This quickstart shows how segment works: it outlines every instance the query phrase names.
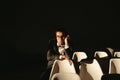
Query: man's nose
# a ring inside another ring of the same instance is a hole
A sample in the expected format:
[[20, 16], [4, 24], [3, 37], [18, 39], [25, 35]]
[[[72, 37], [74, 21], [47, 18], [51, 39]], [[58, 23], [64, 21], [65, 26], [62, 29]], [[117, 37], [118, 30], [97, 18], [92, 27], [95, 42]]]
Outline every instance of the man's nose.
[[64, 38], [60, 38], [58, 39], [62, 41], [63, 39]]
[[62, 40], [62, 38], [59, 38], [59, 40]]

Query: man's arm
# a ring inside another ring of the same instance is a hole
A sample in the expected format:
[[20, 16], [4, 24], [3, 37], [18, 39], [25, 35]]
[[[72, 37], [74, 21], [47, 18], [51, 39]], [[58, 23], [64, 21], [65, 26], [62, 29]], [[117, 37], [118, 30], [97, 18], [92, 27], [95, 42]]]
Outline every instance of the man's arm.
[[48, 67], [46, 68], [51, 68], [55, 60], [59, 59], [59, 55], [55, 54], [55, 52], [51, 49], [50, 48], [47, 52], [47, 57], [48, 65], [47, 63]]
[[70, 38], [68, 34], [67, 37], [65, 39], [65, 52], [68, 58], [71, 59], [72, 59], [73, 51], [73, 47], [70, 41], [69, 42]]
[[70, 45], [69, 48], [65, 49], [65, 53], [68, 58], [71, 59], [72, 59], [73, 51], [73, 49]]
[[47, 52], [47, 60], [49, 61], [53, 61], [57, 59], [59, 59], [59, 55], [56, 53], [51, 49], [50, 48]]

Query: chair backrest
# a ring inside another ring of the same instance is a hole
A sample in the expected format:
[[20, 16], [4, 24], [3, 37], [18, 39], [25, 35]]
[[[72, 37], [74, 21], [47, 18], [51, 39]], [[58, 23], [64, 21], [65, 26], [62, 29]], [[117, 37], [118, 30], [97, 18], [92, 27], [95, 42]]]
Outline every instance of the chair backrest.
[[53, 75], [51, 79], [52, 80], [80, 80], [80, 78], [78, 74], [72, 73], [57, 73]]
[[80, 76], [81, 80], [100, 80], [103, 74], [102, 70], [99, 64], [96, 59], [95, 60], [94, 58], [92, 63], [88, 63], [82, 62], [81, 65]]
[[109, 70], [109, 61], [110, 57], [108, 55], [105, 51], [96, 51], [94, 55], [94, 58], [97, 59], [98, 62], [101, 67], [102, 70], [104, 74], [108, 74]]
[[116, 52], [118, 51], [114, 52], [114, 57], [120, 57], [120, 51]]
[[63, 61], [59, 60], [58, 59], [57, 63], [59, 67], [59, 72], [64, 73], [76, 73], [74, 66], [74, 64], [71, 64], [71, 66], [68, 60], [61, 60]]
[[68, 60], [56, 60], [53, 65], [50, 75], [49, 79], [51, 79], [52, 76], [57, 73], [76, 73], [75, 69], [74, 64], [71, 64], [71, 66]]
[[94, 55], [94, 57], [96, 57], [101, 58], [108, 57], [108, 54], [104, 51], [96, 51]]
[[109, 47], [105, 48], [109, 51], [112, 57], [114, 56], [114, 49]]
[[114, 73], [117, 74], [115, 73], [120, 74], [120, 58], [113, 58], [111, 59], [110, 60], [109, 72], [110, 74]]
[[76, 62], [80, 62], [82, 59], [86, 59], [87, 57], [86, 53], [84, 52], [74, 52], [72, 58], [72, 59], [78, 61]]

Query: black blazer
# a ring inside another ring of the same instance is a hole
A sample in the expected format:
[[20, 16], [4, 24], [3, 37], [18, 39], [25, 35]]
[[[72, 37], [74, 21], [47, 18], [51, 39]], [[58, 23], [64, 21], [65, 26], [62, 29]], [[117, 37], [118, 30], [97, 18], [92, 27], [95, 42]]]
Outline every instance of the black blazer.
[[[59, 59], [60, 54], [58, 50], [57, 41], [55, 40], [49, 40], [49, 44], [47, 52], [47, 55], [48, 67], [52, 67], [53, 63], [56, 59]], [[66, 53], [65, 55], [70, 59], [72, 59], [73, 51], [73, 47], [71, 42], [69, 40], [69, 48], [65, 49]]]

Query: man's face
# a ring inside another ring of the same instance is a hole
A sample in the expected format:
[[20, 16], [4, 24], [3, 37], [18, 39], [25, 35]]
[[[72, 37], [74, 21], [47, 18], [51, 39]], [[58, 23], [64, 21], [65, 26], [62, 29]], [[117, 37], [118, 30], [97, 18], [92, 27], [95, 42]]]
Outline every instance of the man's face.
[[57, 42], [59, 45], [63, 45], [64, 43], [64, 42], [65, 37], [62, 32], [56, 32], [56, 36]]

